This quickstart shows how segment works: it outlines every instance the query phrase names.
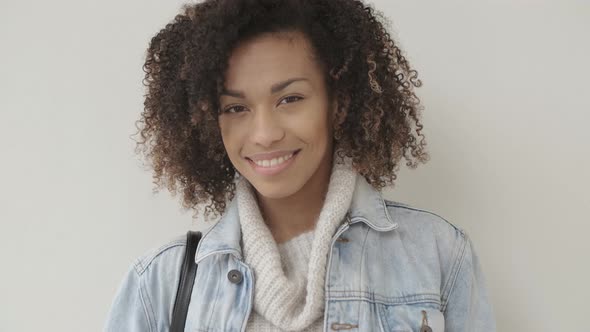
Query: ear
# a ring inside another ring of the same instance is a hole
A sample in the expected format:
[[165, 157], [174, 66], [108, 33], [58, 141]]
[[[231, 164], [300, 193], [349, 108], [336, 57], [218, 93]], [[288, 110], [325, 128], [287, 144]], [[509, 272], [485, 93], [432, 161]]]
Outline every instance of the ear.
[[336, 113], [338, 109], [339, 102], [337, 97], [334, 97], [331, 103], [331, 113], [333, 120], [335, 117]]
[[343, 123], [347, 115], [350, 103], [350, 98], [348, 95], [340, 94], [336, 94], [332, 101], [331, 106], [332, 124], [334, 125], [338, 124], [338, 125]]

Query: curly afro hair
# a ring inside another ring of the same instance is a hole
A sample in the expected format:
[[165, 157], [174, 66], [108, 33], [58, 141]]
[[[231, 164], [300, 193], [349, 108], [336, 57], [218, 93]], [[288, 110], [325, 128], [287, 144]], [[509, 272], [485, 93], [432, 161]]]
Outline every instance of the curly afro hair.
[[322, 63], [330, 100], [338, 98], [338, 110], [333, 122], [334, 134], [334, 149], [352, 159], [354, 168], [374, 187], [379, 190], [395, 181], [401, 158], [405, 157], [407, 167], [416, 168], [419, 161], [424, 163], [429, 159], [419, 117], [422, 106], [413, 89], [423, 84], [385, 28], [383, 15], [370, 6], [356, 0], [207, 0], [196, 4], [185, 4], [180, 13], [151, 39], [144, 64], [146, 91], [143, 111], [137, 125], [141, 138], [137, 143], [136, 152], [141, 151], [152, 163], [154, 183], [158, 189], [165, 185], [174, 195], [182, 191], [184, 209], [194, 209], [196, 217], [200, 204], [209, 202], [205, 209], [205, 219], [211, 212], [221, 215], [235, 193], [235, 170], [224, 148], [218, 123], [219, 95], [223, 88], [223, 80], [231, 52], [238, 42], [265, 32], [300, 31], [309, 39], [315, 52], [314, 57]]

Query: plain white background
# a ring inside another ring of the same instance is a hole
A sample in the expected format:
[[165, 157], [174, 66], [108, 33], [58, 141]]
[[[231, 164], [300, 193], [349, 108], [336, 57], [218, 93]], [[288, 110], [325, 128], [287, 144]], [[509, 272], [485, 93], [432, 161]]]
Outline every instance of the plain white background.
[[[372, 2], [391, 19], [392, 35], [396, 38], [425, 85], [417, 91], [425, 107], [422, 117], [432, 161], [414, 170], [402, 169], [396, 187], [386, 189], [386, 197], [432, 211], [469, 231], [484, 266], [498, 322], [498, 331], [586, 331], [590, 294], [589, 227], [590, 183], [590, 102], [588, 98], [590, 70], [590, 5], [585, 1], [380, 1]], [[178, 199], [165, 192], [152, 194], [151, 173], [133, 153], [134, 123], [142, 109], [142, 64], [149, 39], [179, 11], [182, 1], [2, 1], [0, 5], [0, 111], [0, 203], [0, 330], [5, 331], [100, 331], [116, 289], [133, 258], [190, 228], [205, 230], [209, 227], [181, 210]]]

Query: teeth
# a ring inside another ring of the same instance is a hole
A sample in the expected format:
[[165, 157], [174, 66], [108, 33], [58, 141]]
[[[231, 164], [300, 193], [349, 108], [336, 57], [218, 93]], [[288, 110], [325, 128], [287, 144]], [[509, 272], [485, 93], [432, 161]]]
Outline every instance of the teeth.
[[274, 167], [281, 164], [289, 159], [293, 156], [293, 153], [290, 154], [286, 156], [283, 156], [269, 160], [254, 161], [258, 166], [265, 167]]

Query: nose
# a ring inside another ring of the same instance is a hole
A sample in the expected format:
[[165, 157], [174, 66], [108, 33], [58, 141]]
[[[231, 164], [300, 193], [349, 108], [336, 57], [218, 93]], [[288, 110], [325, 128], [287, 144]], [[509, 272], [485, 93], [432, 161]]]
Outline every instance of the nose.
[[285, 132], [280, 120], [274, 111], [269, 109], [261, 109], [254, 112], [254, 116], [251, 128], [250, 129], [250, 138], [253, 143], [269, 149], [274, 143], [283, 139]]

